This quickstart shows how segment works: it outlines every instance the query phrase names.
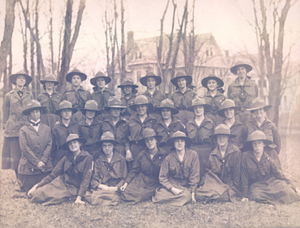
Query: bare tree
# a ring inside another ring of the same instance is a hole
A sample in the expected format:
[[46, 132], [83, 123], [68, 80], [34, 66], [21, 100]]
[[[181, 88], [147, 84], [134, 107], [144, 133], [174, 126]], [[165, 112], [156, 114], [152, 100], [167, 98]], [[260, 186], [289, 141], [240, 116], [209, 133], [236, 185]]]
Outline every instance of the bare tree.
[[126, 61], [125, 44], [125, 25], [124, 14], [125, 8], [124, 10], [123, 0], [121, 0], [121, 82], [124, 77], [125, 77], [126, 73]]

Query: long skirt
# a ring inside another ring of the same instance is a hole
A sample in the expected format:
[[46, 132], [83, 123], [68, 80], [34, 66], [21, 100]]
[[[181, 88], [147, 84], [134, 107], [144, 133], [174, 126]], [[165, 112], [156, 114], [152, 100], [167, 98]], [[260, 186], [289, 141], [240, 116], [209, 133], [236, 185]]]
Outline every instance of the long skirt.
[[29, 191], [34, 185], [38, 183], [45, 177], [51, 173], [52, 172], [46, 172], [48, 173], [36, 174], [34, 175], [18, 174], [18, 183], [20, 187], [21, 190], [25, 191]]
[[250, 186], [248, 198], [250, 200], [262, 203], [279, 204], [288, 204], [296, 201], [300, 201], [300, 195], [294, 190], [292, 186], [286, 183], [285, 181], [277, 179], [273, 177], [266, 181], [262, 181], [254, 183]]
[[211, 153], [213, 149], [212, 149], [211, 145], [207, 144], [192, 144], [189, 148], [197, 152], [200, 164], [200, 180], [201, 180], [205, 173], [207, 168], [210, 154]]
[[237, 190], [233, 187], [231, 187], [220, 180], [218, 176], [209, 170], [205, 175], [203, 178], [204, 184], [198, 188], [196, 189], [195, 196], [196, 200], [203, 201], [207, 202], [215, 200], [216, 201], [223, 202], [236, 201], [238, 194]]
[[171, 205], [176, 206], [182, 206], [186, 204], [191, 202], [191, 194], [189, 189], [185, 188], [184, 187], [184, 191], [178, 195], [174, 195], [170, 190], [166, 190], [168, 189], [162, 187], [157, 189], [154, 196], [152, 198], [152, 202], [155, 203], [162, 203]]
[[144, 148], [141, 144], [135, 143], [133, 142], [130, 147], [130, 150], [132, 154], [133, 160], [134, 161], [129, 161], [129, 163], [127, 160], [127, 166], [129, 172], [132, 169], [135, 158], [136, 159], [138, 155]]
[[114, 192], [106, 191], [100, 189], [96, 189], [91, 192], [87, 192], [85, 197], [86, 201], [92, 205], [112, 206], [116, 206], [120, 201], [120, 197], [118, 192]]
[[181, 122], [185, 125], [186, 125], [188, 121], [193, 119], [194, 117], [194, 116], [193, 112], [186, 110], [179, 110], [179, 113], [176, 115]]
[[31, 202], [35, 203], [39, 203], [45, 205], [49, 205], [58, 204], [67, 201], [71, 198], [77, 196], [78, 188], [72, 185], [69, 185], [64, 182], [62, 176], [59, 176], [56, 178], [51, 182], [39, 188], [33, 193], [33, 198], [32, 196]]
[[10, 169], [17, 170], [18, 168], [18, 164], [21, 157], [21, 153], [19, 141], [19, 137], [4, 137], [3, 147], [2, 152], [2, 169]]

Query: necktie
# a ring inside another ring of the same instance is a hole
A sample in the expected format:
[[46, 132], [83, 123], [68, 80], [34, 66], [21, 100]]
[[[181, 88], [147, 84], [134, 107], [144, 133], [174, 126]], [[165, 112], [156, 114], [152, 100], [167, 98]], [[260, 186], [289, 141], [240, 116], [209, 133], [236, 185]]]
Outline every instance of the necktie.
[[30, 120], [30, 124], [32, 124], [34, 126], [38, 126], [40, 123], [40, 121], [36, 123], [35, 123], [31, 121]]

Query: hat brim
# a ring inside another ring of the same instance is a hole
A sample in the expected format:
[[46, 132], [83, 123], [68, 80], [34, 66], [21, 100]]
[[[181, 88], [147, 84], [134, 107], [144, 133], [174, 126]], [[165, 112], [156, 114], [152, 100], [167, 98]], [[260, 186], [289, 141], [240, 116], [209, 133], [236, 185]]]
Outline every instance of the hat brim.
[[31, 111], [38, 109], [39, 110], [43, 113], [47, 112], [46, 111], [46, 107], [40, 106], [42, 107], [35, 107], [23, 110], [22, 113], [22, 114], [27, 116], [28, 115], [29, 115]]
[[187, 86], [191, 84], [192, 82], [192, 77], [188, 75], [183, 75], [185, 76], [179, 76], [172, 79], [171, 78], [171, 83], [175, 86], [177, 87], [178, 85], [177, 84], [177, 80], [180, 78], [185, 78], [187, 82]]
[[204, 112], [209, 112], [209, 111], [211, 107], [209, 104], [201, 104], [197, 105], [194, 105], [187, 108], [188, 111], [194, 112], [194, 107], [199, 106], [203, 106], [204, 108]]
[[215, 76], [209, 76], [207, 77], [203, 79], [202, 79], [201, 83], [203, 87], [207, 88], [207, 84], [209, 80], [214, 80], [216, 81], [218, 85], [217, 87], [220, 88], [218, 87], [223, 87], [224, 85], [223, 79], [222, 81], [220, 78], [219, 78]]
[[138, 111], [136, 110], [137, 106], [141, 105], [145, 105], [149, 107], [148, 108], [147, 112], [154, 110], [153, 109], [153, 105], [151, 103], [148, 103], [144, 104], [134, 104], [129, 106], [129, 108], [133, 110], [134, 111]]
[[113, 106], [107, 106], [103, 109], [106, 111], [108, 111], [112, 108], [119, 109], [126, 109], [126, 106], [120, 106], [117, 105]]
[[145, 86], [147, 86], [147, 79], [151, 77], [155, 79], [156, 83], [156, 86], [160, 85], [162, 81], [161, 77], [154, 75], [148, 75], [150, 76], [145, 76], [141, 78], [140, 79], [140, 83]]
[[98, 110], [92, 109], [87, 109], [83, 108], [79, 110], [85, 115], [86, 111], [92, 111], [96, 112], [96, 115], [100, 115], [102, 112], [101, 111], [97, 109]]
[[61, 145], [61, 149], [68, 150], [69, 150], [68, 143], [72, 141], [76, 141], [75, 140], [83, 144], [85, 144], [87, 141], [85, 138], [81, 137], [77, 138], [76, 138], [64, 143], [65, 144]]
[[265, 145], [267, 146], [272, 144], [272, 141], [271, 141], [267, 139], [259, 139], [255, 140], [248, 140], [243, 143], [243, 147], [242, 150], [245, 151], [250, 149], [254, 149], [252, 147], [252, 142], [257, 141], [264, 141]]
[[138, 85], [137, 85], [131, 84], [133, 85], [118, 85], [117, 87], [122, 89], [123, 88], [127, 86], [130, 86], [135, 89], [136, 88], [138, 88]]
[[66, 77], [66, 81], [70, 82], [71, 84], [72, 82], [72, 77], [75, 75], [79, 75], [81, 79], [81, 81], [85, 81], [87, 79], [87, 75], [81, 72], [71, 72], [67, 74]]
[[171, 110], [172, 115], [175, 115], [179, 113], [180, 112], [176, 109], [171, 107], [157, 107], [153, 110], [156, 112], [161, 113], [162, 109], [166, 109]]
[[99, 77], [95, 77], [91, 79], [90, 78], [90, 83], [95, 86], [97, 86], [97, 82], [96, 84], [98, 78], [102, 78], [106, 81], [105, 82], [106, 85], [110, 83], [111, 82], [111, 78], [107, 76], [97, 76]]
[[224, 113], [225, 110], [230, 108], [234, 108], [235, 110], [235, 115], [239, 115], [238, 114], [241, 109], [241, 107], [235, 106], [231, 106], [233, 107], [228, 107], [221, 109], [217, 111], [218, 115], [224, 118], [226, 118], [226, 117]]
[[119, 142], [115, 140], [100, 140], [95, 143], [95, 144], [100, 146], [104, 143], [113, 143], [111, 144], [115, 145], [119, 144]]
[[174, 146], [174, 141], [180, 139], [181, 139], [185, 140], [186, 144], [186, 147], [190, 147], [190, 146], [192, 143], [192, 139], [188, 137], [184, 137], [182, 136], [180, 137], [173, 137], [168, 139], [165, 143], [165, 145], [170, 146]]
[[58, 81], [44, 80], [40, 80], [40, 83], [44, 85], [47, 83], [45, 82], [50, 82], [54, 83], [55, 86], [59, 84], [59, 82]]
[[72, 110], [72, 114], [76, 113], [78, 110], [79, 109], [71, 108], [62, 108], [64, 109], [59, 109], [54, 112], [54, 114], [59, 115], [60, 115], [61, 111], [68, 109], [71, 109]]
[[23, 76], [25, 77], [25, 81], [26, 81], [24, 85], [25, 86], [29, 85], [31, 83], [32, 79], [32, 77], [26, 74], [14, 74], [10, 75], [9, 79], [12, 84], [16, 85], [16, 80], [18, 76]]
[[253, 111], [263, 108], [265, 112], [266, 111], [267, 111], [273, 106], [271, 105], [261, 105], [261, 106], [245, 109], [248, 111]]
[[237, 74], [237, 68], [240, 67], [244, 67], [246, 69], [247, 73], [251, 71], [252, 70], [252, 66], [251, 66], [247, 64], [240, 64], [236, 65], [230, 68], [230, 70], [233, 74]]

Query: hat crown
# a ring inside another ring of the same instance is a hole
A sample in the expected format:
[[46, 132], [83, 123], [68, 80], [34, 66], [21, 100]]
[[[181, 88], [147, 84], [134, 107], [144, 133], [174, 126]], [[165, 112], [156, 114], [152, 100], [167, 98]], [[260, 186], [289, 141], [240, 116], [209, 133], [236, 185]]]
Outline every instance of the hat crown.
[[168, 98], [167, 98], [163, 100], [162, 99], [160, 106], [160, 108], [175, 108], [174, 102], [172, 100]]
[[235, 102], [233, 100], [229, 99], [225, 99], [221, 104], [221, 105], [220, 109], [224, 109], [236, 107]]
[[224, 124], [220, 124], [216, 126], [215, 129], [214, 134], [221, 134], [230, 135], [230, 129], [228, 125]]
[[206, 105], [205, 99], [199, 97], [195, 97], [192, 101], [192, 106]]
[[157, 76], [157, 75], [153, 73], [155, 72], [150, 71], [148, 72], [147, 72], [145, 76], [149, 77], [152, 76]]
[[121, 106], [122, 104], [121, 105], [121, 100], [116, 97], [110, 97], [108, 101], [108, 107], [115, 106]]
[[248, 141], [255, 141], [264, 140], [268, 140], [267, 137], [263, 131], [257, 130], [253, 132], [248, 136], [247, 142]]
[[134, 83], [132, 79], [130, 78], [128, 78], [124, 80], [122, 85], [126, 86], [127, 85], [134, 85]]
[[99, 71], [98, 71], [95, 76], [95, 78], [98, 77], [107, 77], [103, 72]]
[[251, 104], [251, 108], [261, 107], [262, 106], [266, 106], [265, 100], [264, 99], [260, 97], [257, 97], [253, 99]]
[[155, 132], [152, 128], [145, 128], [142, 132], [142, 137], [143, 139], [151, 137], [153, 137], [157, 136]]
[[181, 131], [177, 131], [173, 133], [171, 137], [172, 138], [183, 137], [187, 137], [185, 133]]
[[98, 110], [98, 105], [96, 101], [92, 100], [87, 100], [89, 101], [86, 101], [84, 108], [85, 109]]
[[24, 69], [22, 70], [21, 70], [14, 74], [18, 74], [22, 75], [23, 74], [27, 75], [27, 74]]
[[72, 109], [72, 103], [66, 100], [64, 100], [60, 102], [59, 105], [59, 109]]
[[69, 134], [67, 138], [66, 139], [66, 143], [67, 143], [74, 140], [79, 139], [79, 138], [78, 134]]
[[187, 75], [184, 71], [181, 71], [177, 72], [175, 77], [177, 78], [178, 77], [187, 76]]
[[26, 106], [26, 109], [38, 108], [42, 106], [41, 105], [39, 101], [35, 100], [32, 100], [28, 102]]
[[140, 95], [136, 96], [136, 97], [134, 101], [135, 106], [136, 105], [140, 105], [147, 104], [149, 103], [148, 98], [144, 95]]
[[115, 140], [113, 133], [109, 131], [107, 131], [103, 133], [101, 137], [100, 141], [108, 141]]
[[56, 77], [52, 74], [48, 74], [47, 76], [46, 74], [44, 81], [56, 81]]

